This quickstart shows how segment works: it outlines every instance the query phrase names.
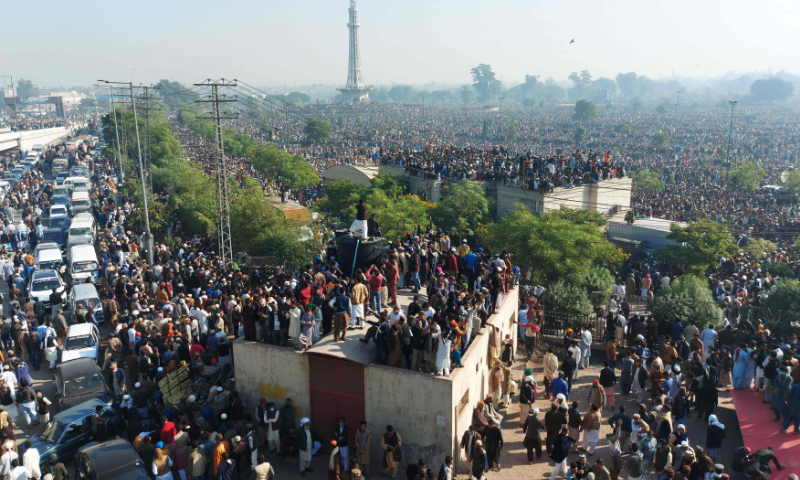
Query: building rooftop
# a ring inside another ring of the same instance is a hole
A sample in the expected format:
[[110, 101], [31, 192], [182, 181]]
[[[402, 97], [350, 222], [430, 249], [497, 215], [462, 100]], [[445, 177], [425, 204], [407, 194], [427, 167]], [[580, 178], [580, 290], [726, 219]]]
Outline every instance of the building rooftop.
[[[633, 227], [637, 227], [660, 231], [669, 232], [671, 224], [676, 223], [683, 227], [687, 227], [686, 223], [672, 221], [664, 219], [654, 218], [637, 218], [632, 226]], [[610, 223], [621, 224], [625, 224], [624, 220], [613, 219], [608, 222]]]

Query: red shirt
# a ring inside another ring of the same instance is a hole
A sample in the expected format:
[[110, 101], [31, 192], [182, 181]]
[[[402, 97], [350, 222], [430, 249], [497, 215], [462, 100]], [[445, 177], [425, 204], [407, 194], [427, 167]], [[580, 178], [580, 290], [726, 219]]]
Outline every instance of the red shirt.
[[173, 422], [167, 421], [162, 428], [161, 433], [160, 440], [164, 443], [165, 447], [172, 444], [174, 442], [174, 438], [177, 432], [175, 426]]

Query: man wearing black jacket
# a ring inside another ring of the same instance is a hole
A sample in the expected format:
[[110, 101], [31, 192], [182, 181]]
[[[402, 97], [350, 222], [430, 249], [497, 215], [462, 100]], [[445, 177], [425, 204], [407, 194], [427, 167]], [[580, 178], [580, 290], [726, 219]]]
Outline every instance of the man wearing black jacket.
[[341, 416], [337, 424], [333, 433], [332, 439], [336, 441], [341, 453], [342, 464], [345, 471], [349, 471], [349, 448], [348, 443], [349, 431], [344, 416]]
[[777, 358], [777, 354], [775, 350], [771, 350], [769, 353], [769, 358], [765, 367], [764, 366], [765, 389], [765, 395], [763, 403], [772, 404], [773, 390], [772, 384], [779, 371], [780, 363]]
[[550, 476], [550, 480], [555, 480], [562, 471], [563, 470], [566, 476], [567, 468], [566, 461], [572, 447], [572, 446], [576, 441], [567, 435], [568, 429], [566, 425], [564, 425], [556, 441], [550, 457], [556, 464], [554, 469]]

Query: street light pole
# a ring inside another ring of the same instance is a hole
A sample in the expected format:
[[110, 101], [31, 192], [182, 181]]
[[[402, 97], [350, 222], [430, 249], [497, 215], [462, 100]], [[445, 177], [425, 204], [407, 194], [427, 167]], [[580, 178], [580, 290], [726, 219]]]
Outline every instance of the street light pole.
[[728, 144], [726, 152], [726, 163], [728, 163], [730, 153], [732, 133], [733, 118], [733, 114], [734, 108], [739, 102], [731, 100], [727, 102], [731, 105], [731, 111], [729, 131], [729, 135]]
[[145, 184], [144, 171], [142, 160], [141, 149], [138, 125], [138, 119], [137, 115], [132, 82], [112, 82], [101, 80], [97, 80], [109, 84], [129, 85], [133, 113], [137, 147], [137, 152], [139, 168], [140, 180], [142, 191], [142, 197], [145, 223], [148, 264], [152, 265], [154, 262], [153, 245], [150, 227], [146, 188]]

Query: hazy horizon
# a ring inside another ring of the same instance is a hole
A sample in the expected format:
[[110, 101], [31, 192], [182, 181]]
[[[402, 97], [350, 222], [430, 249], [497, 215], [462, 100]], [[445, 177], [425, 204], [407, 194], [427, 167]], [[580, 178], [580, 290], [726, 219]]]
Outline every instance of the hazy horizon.
[[[505, 0], [494, 2], [442, 0], [435, 3], [413, 0], [398, 4], [358, 0], [361, 56], [364, 82], [375, 85], [436, 83], [450, 85], [471, 83], [470, 69], [482, 63], [490, 64], [501, 82], [520, 83], [527, 73], [564, 82], [572, 71], [589, 70], [594, 78], [614, 78], [618, 72], [632, 72], [654, 78], [678, 77], [713, 78], [736, 72], [800, 72], [800, 35], [795, 27], [800, 22], [800, 2], [768, 0], [755, 4], [741, 0], [697, 2], [682, 0], [650, 3], [620, 0], [611, 5], [583, 0], [568, 2]], [[242, 0], [221, 4], [204, 0], [161, 3], [145, 0], [133, 8], [112, 3], [100, 6], [83, 1], [66, 3], [47, 0], [4, 5], [6, 18], [14, 20], [5, 24], [2, 74], [27, 79], [44, 86], [89, 86], [99, 79], [149, 84], [164, 78], [190, 84], [209, 78], [238, 78], [250, 84], [268, 86], [343, 85], [347, 77], [348, 0], [280, 3]]]

